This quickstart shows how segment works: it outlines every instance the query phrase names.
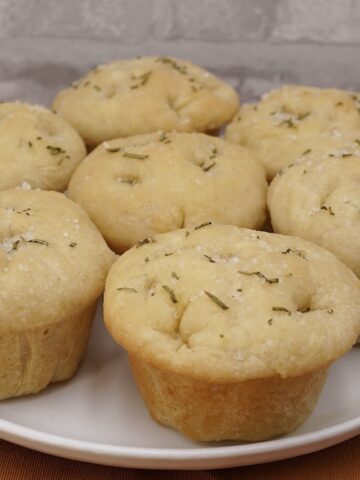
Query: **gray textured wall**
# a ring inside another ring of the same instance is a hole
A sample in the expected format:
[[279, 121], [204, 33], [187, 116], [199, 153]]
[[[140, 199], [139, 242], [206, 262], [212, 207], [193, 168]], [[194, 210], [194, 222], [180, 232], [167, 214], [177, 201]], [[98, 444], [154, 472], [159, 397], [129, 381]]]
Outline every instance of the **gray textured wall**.
[[360, 1], [355, 0], [0, 0], [0, 97], [7, 99], [19, 98], [48, 103], [55, 91], [76, 78], [93, 65], [112, 59], [144, 54], [170, 54], [190, 59], [224, 76], [241, 91], [244, 98], [252, 98], [266, 90], [285, 82], [305, 83], [323, 86], [335, 86], [360, 90]]

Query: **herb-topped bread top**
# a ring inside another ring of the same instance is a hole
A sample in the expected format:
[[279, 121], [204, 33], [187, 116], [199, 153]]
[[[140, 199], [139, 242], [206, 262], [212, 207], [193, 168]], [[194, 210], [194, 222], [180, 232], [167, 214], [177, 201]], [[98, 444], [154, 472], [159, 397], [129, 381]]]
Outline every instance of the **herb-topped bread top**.
[[116, 252], [122, 252], [146, 237], [210, 221], [252, 228], [260, 227], [265, 217], [267, 183], [263, 167], [246, 149], [226, 142], [222, 139], [198, 133], [158, 133], [131, 137], [104, 143], [91, 153], [74, 174], [69, 185], [69, 196], [84, 207], [107, 241]]
[[28, 183], [34, 188], [62, 191], [66, 189], [69, 180], [76, 166], [85, 157], [86, 153], [84, 144], [78, 133], [63, 119], [43, 107], [16, 102], [12, 103], [0, 103], [0, 190], [12, 188], [17, 186], [24, 182]]
[[54, 101], [53, 108], [78, 130], [88, 145], [96, 145], [106, 140], [162, 130], [167, 131], [205, 131], [215, 129], [232, 119], [238, 109], [238, 95], [232, 88], [207, 71], [188, 62], [168, 57], [144, 57], [135, 59], [118, 61], [97, 67], [67, 89], [60, 92]]
[[92, 304], [102, 292], [106, 275], [114, 256], [97, 230], [81, 207], [77, 205], [60, 193], [15, 189], [0, 192], [0, 304], [1, 312], [0, 329], [14, 330], [46, 324], [68, 318]]
[[[303, 155], [307, 155], [309, 150], [322, 152], [322, 146], [328, 137], [330, 143], [339, 140], [343, 137], [348, 137], [346, 141], [358, 139], [360, 126], [360, 94], [333, 89], [323, 89], [299, 86], [284, 86], [265, 95], [259, 103], [243, 105], [238, 114], [226, 130], [226, 139], [231, 142], [238, 143], [251, 149], [257, 153], [267, 171], [268, 178], [273, 178], [278, 171]], [[320, 138], [320, 146], [317, 145], [317, 137]], [[349, 132], [354, 132], [352, 136]]]
[[118, 259], [112, 267], [106, 282], [104, 312], [106, 325], [112, 335], [125, 349], [153, 365], [204, 380], [222, 382], [274, 376], [289, 377], [299, 375], [327, 365], [346, 352], [355, 342], [360, 330], [360, 282], [354, 274], [328, 251], [298, 238], [217, 225], [201, 225], [193, 229], [184, 229], [145, 240]]
[[299, 236], [326, 248], [335, 254], [360, 277], [360, 226], [359, 221], [360, 199], [360, 150], [358, 156], [352, 155], [348, 149], [342, 149], [327, 156], [309, 158], [285, 169], [273, 181], [269, 189], [268, 202], [273, 228], [280, 233]]

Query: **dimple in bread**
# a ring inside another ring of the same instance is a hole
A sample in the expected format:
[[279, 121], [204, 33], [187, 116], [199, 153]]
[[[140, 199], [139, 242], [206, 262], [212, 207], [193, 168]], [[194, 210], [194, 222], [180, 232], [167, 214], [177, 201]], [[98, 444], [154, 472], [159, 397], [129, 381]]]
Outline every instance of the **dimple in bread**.
[[146, 237], [184, 227], [189, 227], [209, 221], [258, 229], [265, 219], [267, 185], [263, 167], [247, 150], [239, 146], [229, 144], [222, 139], [199, 133], [159, 133], [142, 135], [106, 142], [93, 151], [77, 169], [69, 185], [69, 196], [84, 207], [108, 243], [116, 252], [121, 253]]
[[319, 156], [314, 155], [307, 160], [301, 161], [285, 169], [273, 180], [268, 193], [268, 205], [274, 230], [279, 233], [298, 236], [315, 243], [328, 249], [353, 270], [360, 277], [360, 226], [358, 221], [360, 202], [360, 146], [358, 155], [353, 155], [349, 149], [330, 150], [327, 155]]
[[158, 131], [207, 131], [215, 129], [231, 120], [238, 107], [238, 96], [234, 89], [207, 71], [186, 61], [168, 57], [142, 57], [134, 59], [115, 61], [95, 68], [71, 86], [58, 94], [53, 103], [53, 108], [77, 129], [88, 145], [97, 145], [105, 140]]
[[13, 188], [25, 182], [29, 184], [34, 188], [39, 188], [46, 190], [64, 191], [73, 172], [78, 164], [82, 161], [86, 154], [85, 146], [80, 136], [67, 121], [42, 107], [18, 102], [11, 103], [0, 103], [0, 190]]
[[266, 94], [259, 103], [243, 105], [234, 119], [227, 127], [225, 136], [227, 140], [244, 146], [252, 150], [263, 164], [270, 180], [275, 176], [278, 171], [302, 157], [307, 155], [310, 151], [321, 154], [328, 148], [327, 143], [334, 144], [339, 138], [348, 136], [349, 145], [359, 136], [360, 124], [360, 94], [334, 89], [324, 89], [294, 85], [287, 85]]
[[127, 350], [139, 388], [152, 416], [159, 422], [177, 429], [195, 440], [261, 440], [293, 431], [309, 416], [320, 394], [330, 364], [350, 349], [360, 332], [360, 284], [355, 275], [329, 252], [302, 239], [220, 225], [201, 225], [193, 229], [176, 231], [149, 239], [126, 253], [115, 262], [106, 281], [104, 308], [105, 323], [115, 340]]
[[50, 383], [68, 379], [75, 373], [85, 350], [98, 297], [102, 293], [106, 275], [114, 257], [99, 233], [82, 208], [60, 193], [16, 189], [0, 192], [0, 399], [39, 392]]

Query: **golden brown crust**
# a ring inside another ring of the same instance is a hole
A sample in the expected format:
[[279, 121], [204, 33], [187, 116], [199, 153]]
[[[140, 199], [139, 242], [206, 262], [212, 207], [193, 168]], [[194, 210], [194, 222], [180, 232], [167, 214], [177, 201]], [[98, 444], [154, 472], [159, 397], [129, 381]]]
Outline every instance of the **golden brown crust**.
[[85, 146], [80, 136], [68, 122], [43, 107], [16, 102], [11, 103], [0, 103], [0, 190], [13, 188], [25, 182], [34, 188], [40, 188], [44, 190], [51, 190], [64, 191], [75, 168], [82, 161], [86, 154]]
[[162, 424], [173, 427], [192, 439], [198, 441], [215, 441], [228, 440], [259, 441], [291, 432], [307, 419], [316, 404], [326, 379], [327, 369], [323, 368], [294, 378], [282, 379], [278, 377], [250, 380], [231, 384], [211, 383], [196, 380], [165, 369], [159, 369], [131, 354], [132, 369], [144, 400], [153, 418]]
[[57, 323], [52, 322], [33, 328], [24, 328], [15, 332], [11, 331], [2, 335], [0, 342], [0, 364], [1, 368], [0, 385], [0, 400], [11, 397], [15, 397], [39, 392], [51, 383], [67, 380], [75, 374], [86, 348], [96, 307], [96, 302], [82, 310]]
[[56, 111], [74, 125], [88, 145], [96, 145], [106, 140], [162, 130], [167, 131], [206, 131], [218, 128], [232, 118], [238, 107], [238, 95], [231, 87], [203, 69], [185, 61], [167, 57], [143, 57], [138, 59], [117, 61], [97, 67], [67, 89], [60, 92], [55, 99], [53, 106]]
[[332, 144], [340, 143], [339, 148], [348, 147], [353, 150], [360, 148], [354, 141], [359, 136], [360, 120], [359, 112], [360, 94], [333, 89], [324, 89], [292, 85], [284, 86], [265, 95], [259, 103], [243, 105], [234, 120], [226, 129], [226, 140], [242, 145], [252, 150], [263, 164], [266, 169], [268, 178], [272, 179], [278, 171], [302, 157], [308, 155], [310, 150], [316, 153], [322, 153]]
[[326, 156], [313, 157], [302, 161], [284, 170], [281, 175], [277, 175], [270, 187], [268, 197], [268, 204], [274, 229], [278, 233], [298, 236], [315, 243], [328, 249], [360, 276], [360, 227], [358, 219], [360, 204], [360, 190], [359, 186], [360, 172], [360, 156], [355, 156], [343, 149], [338, 156], [332, 153]]
[[[95, 301], [102, 292], [107, 272], [115, 257], [84, 210], [61, 193], [16, 189], [0, 192], [0, 302], [2, 314], [0, 324], [0, 333], [46, 324], [70, 316], [77, 310], [82, 310]], [[77, 288], [73, 289], [75, 281]]]
[[97, 299], [103, 290], [105, 278], [114, 256], [84, 211], [61, 193], [18, 189], [0, 191], [0, 398], [38, 392], [50, 382], [65, 380], [74, 374], [86, 345]]
[[231, 383], [252, 379], [279, 376], [283, 378], [298, 376], [328, 365], [350, 349], [360, 332], [360, 282], [350, 270], [326, 250], [298, 238], [253, 231], [224, 225], [207, 225], [200, 228], [176, 231], [149, 239], [126, 253], [115, 262], [108, 276], [105, 289], [104, 312], [105, 323], [113, 337], [131, 353], [161, 369], [168, 369], [199, 381]]
[[198, 133], [160, 133], [143, 135], [106, 142], [89, 155], [76, 171], [69, 185], [69, 196], [84, 207], [107, 241], [115, 251], [121, 253], [146, 237], [184, 227], [191, 227], [209, 221], [251, 228], [259, 228], [265, 219], [265, 201], [267, 186], [263, 167], [246, 149], [226, 143], [221, 139]]

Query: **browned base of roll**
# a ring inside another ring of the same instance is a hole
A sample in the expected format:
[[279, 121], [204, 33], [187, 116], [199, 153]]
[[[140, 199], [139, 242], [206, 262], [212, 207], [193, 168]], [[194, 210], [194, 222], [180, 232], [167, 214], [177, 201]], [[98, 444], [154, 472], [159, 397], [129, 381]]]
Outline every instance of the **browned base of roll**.
[[51, 383], [58, 382], [71, 378], [77, 370], [86, 348], [96, 307], [96, 303], [84, 310], [65, 320], [39, 327], [1, 335], [0, 340], [0, 400], [11, 397], [15, 397], [32, 393], [37, 393]]
[[192, 439], [199, 441], [241, 440], [246, 441], [257, 441], [292, 432], [309, 417], [319, 397], [326, 379], [327, 367], [297, 377], [282, 379], [278, 377], [251, 380], [235, 383], [210, 383], [188, 378], [173, 372], [162, 370], [132, 355], [130, 358], [133, 372], [145, 402], [153, 418], [162, 424], [173, 427]]

